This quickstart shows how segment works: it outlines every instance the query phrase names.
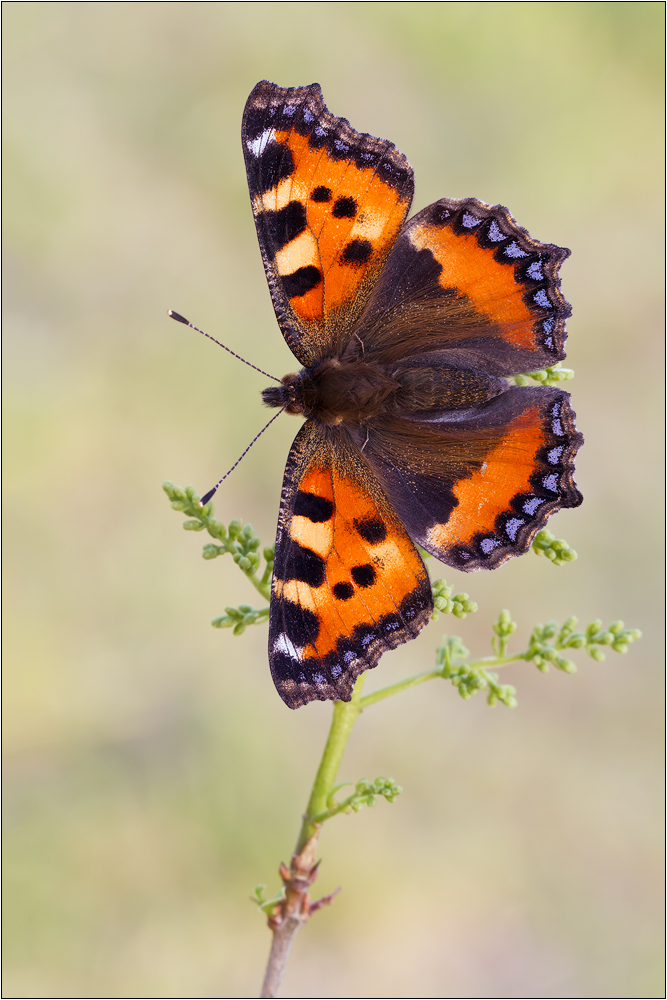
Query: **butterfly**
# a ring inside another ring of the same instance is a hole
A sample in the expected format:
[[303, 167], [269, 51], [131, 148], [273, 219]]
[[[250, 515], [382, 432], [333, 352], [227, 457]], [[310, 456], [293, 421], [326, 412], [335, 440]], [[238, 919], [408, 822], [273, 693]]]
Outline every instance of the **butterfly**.
[[494, 568], [526, 550], [551, 513], [583, 502], [573, 480], [573, 459], [584, 438], [576, 430], [568, 393], [552, 387], [512, 385], [507, 377], [550, 366], [564, 357], [565, 321], [571, 311], [560, 290], [559, 267], [570, 251], [533, 240], [503, 206], [490, 206], [474, 198], [438, 200], [407, 220], [414, 189], [411, 165], [392, 143], [357, 131], [325, 108], [319, 84], [285, 89], [264, 80], [252, 90], [243, 114], [242, 139], [251, 201], [262, 256], [279, 327], [302, 369], [262, 392], [264, 403], [306, 417], [287, 458], [278, 521], [269, 626], [269, 659], [275, 686], [288, 707], [295, 708], [316, 699], [349, 701], [356, 676], [377, 664], [383, 653], [417, 636], [434, 611], [428, 573], [415, 543], [448, 565], [464, 571]]

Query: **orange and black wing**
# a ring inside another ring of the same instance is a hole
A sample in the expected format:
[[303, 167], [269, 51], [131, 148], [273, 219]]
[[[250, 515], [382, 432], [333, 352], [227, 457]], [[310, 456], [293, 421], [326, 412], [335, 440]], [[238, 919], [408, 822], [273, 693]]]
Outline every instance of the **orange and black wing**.
[[428, 621], [433, 609], [431, 587], [423, 561], [346, 431], [308, 421], [297, 435], [287, 460], [278, 525], [269, 625], [269, 658], [273, 678], [280, 695], [289, 707], [296, 708], [312, 700], [350, 700], [354, 680], [362, 672], [376, 665], [382, 653], [415, 637]]
[[565, 321], [571, 311], [560, 290], [559, 267], [570, 251], [533, 240], [502, 206], [489, 206], [475, 199], [453, 200], [444, 198], [421, 211], [406, 224], [385, 265], [357, 331], [364, 345], [365, 357], [387, 363], [426, 352], [446, 350], [453, 361], [495, 375], [504, 376], [537, 370], [564, 359]]
[[[568, 393], [545, 387], [514, 387], [472, 411], [439, 411], [413, 419], [384, 418], [369, 430], [364, 453], [411, 537], [443, 562], [465, 571], [493, 568], [528, 549], [536, 533], [557, 509], [578, 506], [583, 500], [573, 480], [574, 456], [583, 439], [576, 430]], [[351, 431], [361, 446], [366, 433], [363, 429]]]
[[356, 132], [345, 119], [334, 117], [325, 107], [319, 85], [284, 89], [264, 80], [253, 89], [243, 114], [242, 137], [250, 194], [262, 256], [277, 318], [288, 345], [302, 365], [308, 366], [345, 343], [408, 213], [413, 193], [413, 174], [407, 159], [389, 142]]

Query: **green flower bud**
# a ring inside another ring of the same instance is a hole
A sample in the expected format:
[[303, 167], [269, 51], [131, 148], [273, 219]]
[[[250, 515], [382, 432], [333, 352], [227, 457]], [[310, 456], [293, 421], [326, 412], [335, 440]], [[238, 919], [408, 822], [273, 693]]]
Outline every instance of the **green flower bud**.
[[230, 628], [236, 624], [236, 619], [229, 616], [221, 616], [220, 618], [214, 619], [212, 623], [214, 627], [221, 628]]
[[179, 487], [168, 481], [163, 482], [163, 488], [168, 497], [172, 500], [186, 500], [187, 498], [185, 492]]
[[203, 530], [204, 526], [199, 520], [195, 520], [184, 521], [182, 526], [184, 530], [193, 531], [199, 531]]

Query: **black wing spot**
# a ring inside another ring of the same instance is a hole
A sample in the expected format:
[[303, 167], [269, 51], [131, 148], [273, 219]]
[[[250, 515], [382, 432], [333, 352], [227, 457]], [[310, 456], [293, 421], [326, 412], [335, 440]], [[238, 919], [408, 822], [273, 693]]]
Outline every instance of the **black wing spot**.
[[332, 192], [330, 188], [321, 185], [315, 188], [312, 192], [310, 197], [313, 202], [320, 203], [324, 203], [330, 201], [332, 196]]
[[260, 216], [261, 221], [267, 227], [271, 248], [274, 254], [285, 246], [305, 230], [307, 222], [305, 209], [301, 202], [295, 200], [290, 202], [283, 208], [277, 211], [265, 211]]
[[274, 574], [277, 579], [302, 581], [313, 587], [319, 587], [324, 583], [325, 575], [325, 562], [318, 554], [306, 547], [293, 543], [281, 567], [274, 566]]
[[285, 292], [289, 298], [298, 297], [304, 295], [316, 287], [321, 281], [321, 274], [318, 268], [312, 265], [300, 268], [290, 275], [282, 276], [282, 281]]
[[266, 146], [259, 159], [258, 168], [255, 174], [258, 182], [258, 189], [262, 193], [270, 190], [292, 174], [295, 168], [294, 159], [291, 149], [284, 144], [271, 140]]
[[363, 239], [355, 239], [346, 245], [341, 256], [342, 263], [347, 264], [353, 267], [360, 267], [368, 260], [372, 253], [373, 247], [370, 241]]
[[369, 518], [364, 520], [355, 521], [355, 525], [356, 529], [363, 539], [373, 545], [383, 542], [387, 536], [387, 528], [382, 520], [373, 518]]
[[353, 595], [354, 589], [350, 583], [346, 582], [339, 582], [333, 586], [332, 591], [334, 595], [338, 600], [345, 601], [349, 600]]
[[357, 212], [357, 204], [354, 198], [350, 197], [344, 197], [336, 199], [332, 211], [332, 215], [336, 218], [354, 218]]
[[312, 611], [293, 602], [283, 599], [278, 599], [277, 606], [278, 617], [282, 617], [283, 629], [292, 642], [297, 647], [302, 647], [311, 643], [317, 638], [320, 628], [317, 616]]
[[370, 563], [352, 567], [351, 572], [352, 578], [359, 588], [366, 588], [373, 585], [377, 576], [376, 571], [372, 565]]
[[320, 523], [328, 521], [331, 517], [333, 513], [333, 503], [328, 499], [309, 493], [303, 491], [299, 491], [296, 496], [294, 510], [295, 516], [303, 516], [315, 523]]

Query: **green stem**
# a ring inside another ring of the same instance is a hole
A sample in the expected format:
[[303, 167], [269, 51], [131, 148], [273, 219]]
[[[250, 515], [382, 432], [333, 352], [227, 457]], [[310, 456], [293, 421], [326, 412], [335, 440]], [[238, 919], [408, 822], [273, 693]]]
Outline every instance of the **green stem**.
[[270, 584], [258, 579], [254, 572], [251, 571], [245, 574], [255, 588], [265, 599], [270, 601], [271, 597], [271, 591]]
[[429, 680], [442, 677], [442, 673], [439, 669], [415, 675], [402, 681], [374, 692], [361, 699], [360, 706], [360, 711], [362, 711], [370, 705], [390, 696], [401, 692]]
[[[443, 678], [443, 669], [438, 669], [413, 676], [395, 684], [379, 690], [360, 699], [359, 706], [360, 712], [369, 706], [386, 698], [432, 679]], [[507, 656], [492, 656], [460, 664], [470, 669], [477, 669], [498, 668], [525, 658], [526, 653]]]
[[332, 723], [303, 820], [295, 853], [299, 854], [316, 833], [318, 825], [315, 821], [315, 817], [327, 812], [329, 799], [332, 793], [346, 744], [356, 720], [361, 711], [361, 693], [365, 674], [361, 674], [355, 684], [350, 702], [334, 701]]

